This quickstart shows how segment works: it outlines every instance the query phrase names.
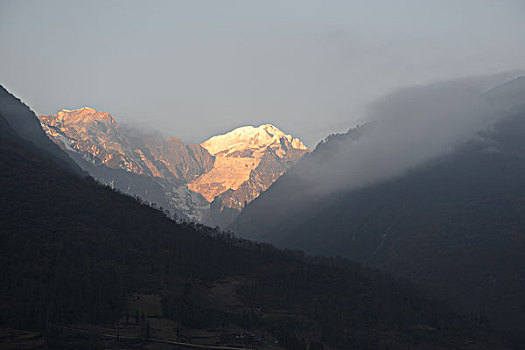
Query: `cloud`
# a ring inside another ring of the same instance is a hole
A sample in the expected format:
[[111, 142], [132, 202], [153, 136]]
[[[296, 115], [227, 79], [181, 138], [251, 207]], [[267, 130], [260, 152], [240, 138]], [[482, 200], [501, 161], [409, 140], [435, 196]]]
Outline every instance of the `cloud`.
[[369, 126], [362, 136], [356, 139], [347, 138], [326, 160], [314, 155], [303, 160], [294, 171], [313, 184], [312, 191], [319, 193], [328, 193], [340, 190], [348, 190], [368, 185], [398, 176], [426, 161], [446, 154], [487, 126], [494, 122], [496, 114], [491, 106], [477, 89], [462, 83], [447, 82], [424, 86], [415, 86], [397, 91], [377, 101], [369, 107], [366, 120]]

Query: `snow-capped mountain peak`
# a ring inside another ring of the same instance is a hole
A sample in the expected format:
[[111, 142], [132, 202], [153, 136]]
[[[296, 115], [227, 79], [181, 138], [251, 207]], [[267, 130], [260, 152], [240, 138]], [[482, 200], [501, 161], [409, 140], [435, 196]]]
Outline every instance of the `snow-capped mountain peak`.
[[298, 139], [286, 134], [271, 124], [265, 124], [257, 127], [251, 126], [240, 127], [225, 134], [212, 137], [201, 144], [210, 154], [214, 155], [221, 154], [226, 156], [235, 152], [240, 152], [249, 150], [254, 152], [263, 151], [268, 147], [280, 144], [282, 138], [286, 139], [294, 149], [298, 149], [307, 150], [306, 146]]
[[[228, 190], [237, 191], [250, 178], [267, 152], [272, 152], [276, 157], [274, 166], [279, 167], [283, 166], [279, 176], [305, 153], [309, 152], [305, 145], [298, 139], [286, 134], [271, 124], [265, 124], [257, 127], [251, 126], [245, 126], [237, 128], [225, 134], [212, 137], [201, 144], [215, 159], [214, 168], [188, 185], [190, 189], [203, 195], [208, 201], [212, 202], [214, 198]], [[249, 197], [245, 193], [241, 196], [246, 196], [246, 200], [250, 201], [257, 196], [259, 192], [251, 190]], [[267, 183], [262, 188], [266, 189], [271, 183]]]

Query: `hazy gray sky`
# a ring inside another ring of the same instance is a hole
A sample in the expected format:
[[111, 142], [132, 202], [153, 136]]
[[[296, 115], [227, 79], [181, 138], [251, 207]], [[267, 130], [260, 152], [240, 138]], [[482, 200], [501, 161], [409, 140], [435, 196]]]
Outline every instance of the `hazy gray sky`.
[[0, 82], [40, 114], [51, 114], [62, 108], [89, 106], [112, 113], [119, 122], [129, 121], [138, 122], [189, 142], [200, 142], [208, 137], [240, 126], [270, 123], [302, 139], [311, 147], [329, 133], [344, 131], [362, 119], [363, 107], [373, 99], [403, 85], [525, 68], [525, 1], [326, 1], [114, 1], [0, 1]]

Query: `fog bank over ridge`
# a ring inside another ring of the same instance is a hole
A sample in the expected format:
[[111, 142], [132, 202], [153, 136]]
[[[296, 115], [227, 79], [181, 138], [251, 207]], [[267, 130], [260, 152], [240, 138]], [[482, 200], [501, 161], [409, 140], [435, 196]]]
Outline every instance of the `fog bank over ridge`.
[[401, 175], [405, 172], [428, 160], [445, 154], [453, 150], [455, 146], [469, 139], [482, 129], [494, 122], [496, 114], [494, 109], [476, 88], [457, 82], [443, 82], [424, 86], [415, 86], [401, 89], [378, 100], [369, 107], [365, 120], [366, 128], [362, 136], [356, 139], [349, 139], [341, 145], [339, 150], [330, 155], [328, 159], [319, 160], [319, 157], [307, 157], [295, 168], [295, 173], [313, 184], [312, 191], [320, 194], [343, 190], [350, 190]]

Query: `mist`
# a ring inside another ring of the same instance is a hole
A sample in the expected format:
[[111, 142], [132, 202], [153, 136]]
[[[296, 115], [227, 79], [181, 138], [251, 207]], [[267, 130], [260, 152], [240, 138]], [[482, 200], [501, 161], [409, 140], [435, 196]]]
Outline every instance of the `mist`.
[[167, 137], [165, 136], [161, 130], [155, 128], [148, 124], [135, 121], [125, 121], [121, 124], [117, 119], [116, 121], [119, 126], [119, 130], [124, 134], [129, 137], [136, 138], [143, 138], [163, 140]]
[[347, 138], [332, 155], [327, 158], [326, 153], [321, 157], [306, 157], [295, 170], [296, 174], [314, 184], [312, 191], [316, 194], [325, 194], [342, 190], [347, 191], [399, 176], [425, 162], [448, 153], [483, 129], [489, 127], [496, 119], [497, 114], [493, 108], [484, 98], [477, 88], [458, 82], [445, 82], [422, 86], [414, 86], [398, 90], [378, 100], [369, 106], [365, 119], [366, 129], [358, 139]]

